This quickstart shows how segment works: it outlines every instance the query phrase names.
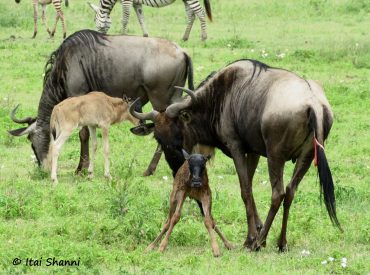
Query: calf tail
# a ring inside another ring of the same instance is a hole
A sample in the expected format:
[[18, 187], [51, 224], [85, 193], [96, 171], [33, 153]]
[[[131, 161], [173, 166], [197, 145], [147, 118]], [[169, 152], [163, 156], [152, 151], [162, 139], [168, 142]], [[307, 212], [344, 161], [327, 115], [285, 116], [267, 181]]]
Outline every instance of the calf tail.
[[191, 57], [186, 54], [185, 55], [187, 70], [188, 87], [190, 90], [194, 90], [194, 85], [193, 68]]
[[[310, 108], [308, 112], [309, 114], [309, 126], [314, 133], [313, 143], [314, 149], [314, 163], [316, 167], [317, 165], [321, 192], [323, 195], [326, 208], [332, 223], [336, 226], [342, 231], [340, 224], [336, 215], [336, 207], [333, 178], [330, 169], [325, 153], [324, 147], [323, 145], [324, 137], [318, 137], [316, 133], [319, 133], [318, 128], [318, 122], [314, 110]], [[323, 121], [322, 126], [324, 129], [327, 128], [326, 121]]]
[[209, 0], [204, 0], [204, 4], [206, 12], [207, 15], [210, 21], [212, 22], [213, 19], [212, 18], [211, 6]]

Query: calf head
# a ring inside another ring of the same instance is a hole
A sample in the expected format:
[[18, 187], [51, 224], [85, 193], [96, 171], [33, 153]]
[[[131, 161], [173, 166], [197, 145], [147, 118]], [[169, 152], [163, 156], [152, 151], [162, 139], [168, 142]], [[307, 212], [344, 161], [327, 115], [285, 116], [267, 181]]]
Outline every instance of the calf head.
[[183, 155], [186, 160], [188, 163], [190, 172], [191, 180], [190, 184], [192, 188], [198, 188], [202, 187], [204, 171], [206, 168], [206, 163], [211, 157], [211, 155], [205, 156], [204, 155], [195, 153], [190, 155], [184, 150], [182, 150]]

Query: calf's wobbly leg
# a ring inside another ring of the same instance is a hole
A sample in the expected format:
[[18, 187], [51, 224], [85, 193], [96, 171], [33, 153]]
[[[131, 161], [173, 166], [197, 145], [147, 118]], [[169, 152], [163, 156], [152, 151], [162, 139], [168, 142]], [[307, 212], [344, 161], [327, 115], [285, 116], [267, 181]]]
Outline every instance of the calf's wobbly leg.
[[75, 172], [76, 174], [81, 175], [83, 170], [88, 168], [89, 164], [89, 136], [90, 136], [88, 128], [86, 126], [82, 128], [79, 133], [80, 145], [81, 145], [80, 152], [80, 160], [77, 168]]

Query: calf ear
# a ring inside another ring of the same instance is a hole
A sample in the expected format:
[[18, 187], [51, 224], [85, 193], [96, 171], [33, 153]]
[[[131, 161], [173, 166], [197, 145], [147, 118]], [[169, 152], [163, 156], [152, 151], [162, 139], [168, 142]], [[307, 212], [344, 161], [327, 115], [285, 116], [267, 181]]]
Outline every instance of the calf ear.
[[153, 132], [154, 130], [154, 123], [148, 123], [146, 124], [142, 124], [138, 126], [131, 128], [130, 131], [134, 134], [140, 136], [145, 136]]
[[183, 149], [182, 148], [182, 152], [185, 159], [188, 160], [190, 157], [188, 153]]

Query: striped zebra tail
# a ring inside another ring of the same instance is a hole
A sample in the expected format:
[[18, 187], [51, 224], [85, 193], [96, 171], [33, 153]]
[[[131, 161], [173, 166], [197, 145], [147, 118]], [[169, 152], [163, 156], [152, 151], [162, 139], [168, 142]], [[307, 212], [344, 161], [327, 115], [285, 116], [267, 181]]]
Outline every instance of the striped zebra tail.
[[206, 12], [207, 15], [210, 21], [212, 22], [213, 18], [212, 20], [212, 15], [211, 6], [209, 0], [204, 0], [204, 4]]

